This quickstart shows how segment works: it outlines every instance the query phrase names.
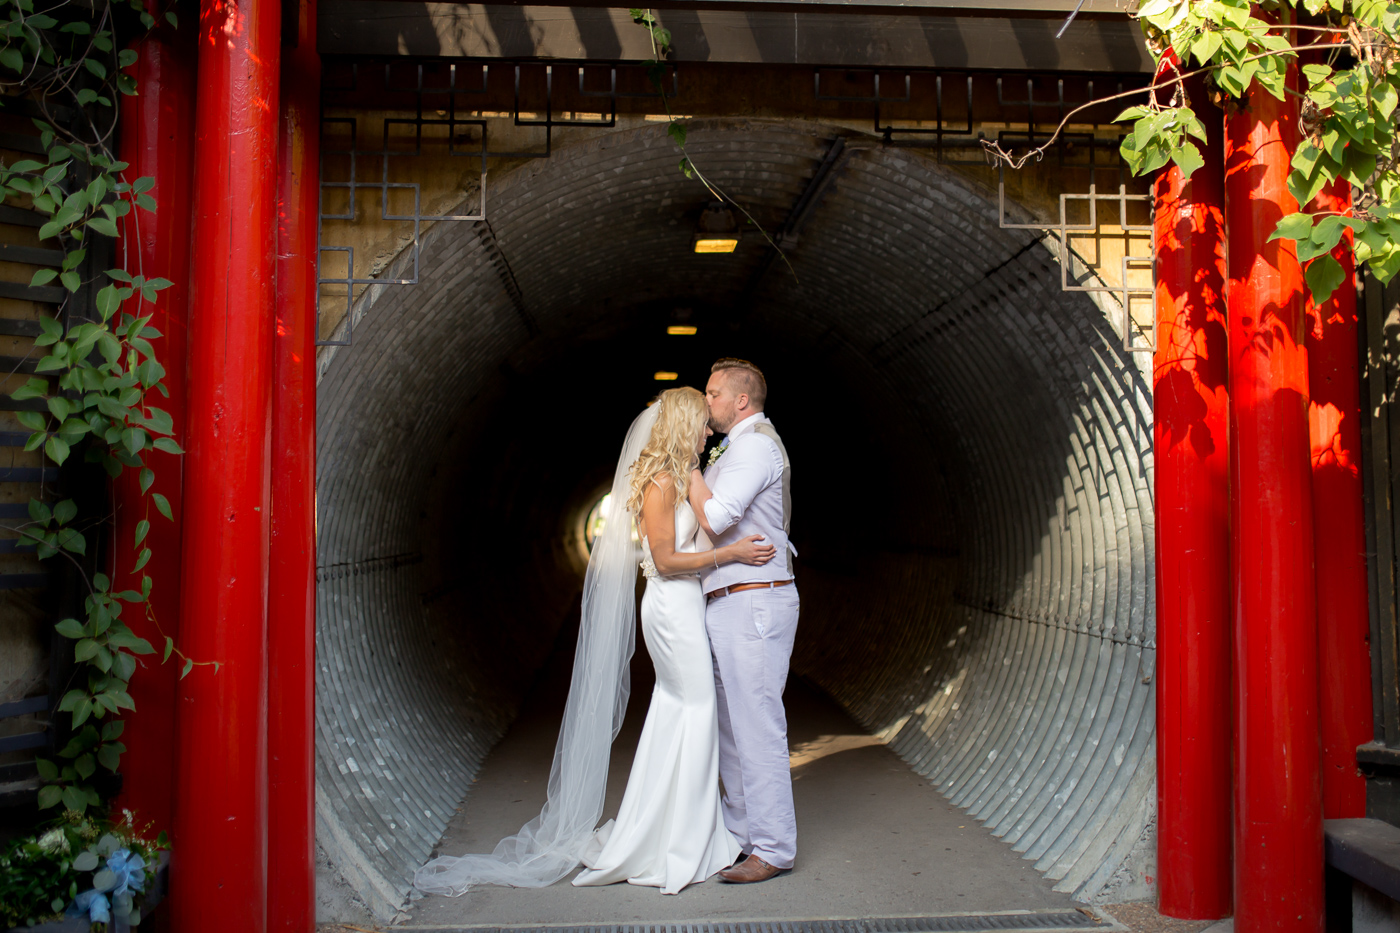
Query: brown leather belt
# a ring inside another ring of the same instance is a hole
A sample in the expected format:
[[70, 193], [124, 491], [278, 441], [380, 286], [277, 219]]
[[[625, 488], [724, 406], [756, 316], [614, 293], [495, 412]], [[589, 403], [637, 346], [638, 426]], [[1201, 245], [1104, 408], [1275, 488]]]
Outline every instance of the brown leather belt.
[[743, 591], [761, 588], [774, 588], [792, 584], [792, 579], [779, 581], [746, 583], [724, 587], [706, 594], [707, 599], [713, 599]]

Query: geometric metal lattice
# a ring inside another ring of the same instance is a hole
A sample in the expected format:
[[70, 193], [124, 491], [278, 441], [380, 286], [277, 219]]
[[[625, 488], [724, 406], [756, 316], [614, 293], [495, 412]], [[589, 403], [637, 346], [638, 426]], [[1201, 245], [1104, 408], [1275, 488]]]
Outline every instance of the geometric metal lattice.
[[[1099, 193], [1092, 183], [1087, 193], [1060, 193], [1059, 198], [1059, 216], [1055, 224], [1037, 223], [1023, 224], [1006, 222], [1005, 178], [998, 178], [999, 224], [1004, 229], [1044, 230], [1056, 235], [1062, 290], [1070, 292], [1105, 293], [1115, 296], [1122, 310], [1123, 350], [1135, 353], [1152, 353], [1156, 350], [1155, 279], [1155, 238], [1153, 224], [1133, 224], [1129, 222], [1129, 202], [1152, 204], [1152, 194], [1128, 194], [1125, 183], [1120, 182], [1117, 192]], [[1073, 254], [1071, 241], [1077, 233], [1101, 246], [1099, 206], [1102, 202], [1116, 206], [1118, 219], [1112, 239], [1121, 239], [1126, 247], [1118, 258], [1119, 285], [1082, 285], [1071, 282], [1069, 278]], [[1069, 220], [1071, 205], [1083, 201], [1088, 218], [1079, 224]], [[1138, 321], [1132, 313], [1135, 299], [1146, 303], [1149, 313], [1145, 322]], [[1129, 243], [1144, 241], [1147, 245], [1147, 255], [1133, 255]], [[1147, 284], [1134, 284], [1134, 272], [1147, 271]]]
[[[1125, 352], [1152, 352], [1155, 348], [1155, 312], [1139, 322], [1133, 314], [1134, 306], [1151, 302], [1155, 247], [1151, 224], [1130, 223], [1130, 203], [1151, 203], [1151, 195], [1131, 192], [1118, 149], [1123, 130], [1119, 124], [1079, 116], [1080, 122], [1065, 125], [1077, 109], [1096, 99], [1095, 78], [1033, 75], [1012, 77], [939, 70], [880, 71], [818, 68], [813, 79], [817, 101], [864, 104], [872, 111], [873, 129], [886, 146], [931, 149], [940, 163], [955, 165], [987, 165], [985, 143], [993, 138], [1001, 152], [1033, 150], [1054, 140], [1045, 152], [1059, 167], [1089, 171], [1088, 193], [1060, 193], [1057, 218], [1052, 222], [1025, 224], [1007, 222], [1004, 164], [998, 159], [999, 222], [1003, 229], [1047, 230], [1057, 235], [1063, 290], [1114, 294], [1122, 309]], [[1093, 240], [1096, 248], [1093, 260], [1081, 259], [1088, 268], [1104, 270], [1103, 253], [1109, 253], [1118, 285], [1080, 285], [1069, 278], [1075, 240]], [[1116, 209], [1117, 223], [1106, 237], [1101, 229], [1100, 205], [1107, 202]], [[1101, 194], [1097, 183], [1105, 172], [1115, 175], [1117, 190]], [[844, 78], [848, 85], [859, 75], [859, 91], [831, 91], [831, 85]], [[925, 114], [924, 119], [890, 117], [891, 110]], [[1112, 78], [1111, 93], [1120, 94], [1126, 89], [1123, 78]], [[1100, 91], [1110, 92], [1099, 79]], [[1111, 110], [1099, 115], [1111, 118]]]
[[[619, 97], [660, 97], [656, 92], [618, 90], [618, 69], [642, 70], [642, 66], [571, 63], [390, 63], [348, 65], [349, 83], [323, 88], [320, 206], [318, 225], [318, 338], [325, 337], [320, 325], [321, 299], [327, 285], [345, 296], [336, 339], [317, 339], [317, 346], [345, 346], [351, 342], [353, 304], [365, 288], [418, 284], [422, 228], [424, 222], [485, 222], [487, 201], [487, 159], [548, 159], [556, 127], [615, 127]], [[398, 277], [356, 274], [356, 247], [326, 242], [325, 221], [355, 221], [365, 207], [365, 193], [378, 195], [380, 221], [412, 223], [406, 273]], [[399, 160], [422, 156], [427, 141], [442, 143], [449, 157], [475, 159], [479, 164], [477, 202], [469, 212], [424, 213], [421, 183], [411, 176], [399, 179], [391, 168]], [[542, 130], [538, 147], [494, 151], [489, 144], [489, 120], [463, 105], [465, 98], [485, 96], [492, 87], [492, 73], [511, 75], [514, 87], [512, 110], [491, 117], [509, 117], [515, 126]], [[351, 116], [331, 116], [324, 111], [340, 97], [354, 101], [360, 91], [368, 92], [386, 110], [404, 115], [384, 117], [374, 145], [361, 143], [362, 118]], [[558, 115], [555, 77], [572, 69], [577, 81], [576, 100], [603, 101], [602, 113], [585, 117]], [[342, 274], [328, 273], [325, 268], [331, 258]]]

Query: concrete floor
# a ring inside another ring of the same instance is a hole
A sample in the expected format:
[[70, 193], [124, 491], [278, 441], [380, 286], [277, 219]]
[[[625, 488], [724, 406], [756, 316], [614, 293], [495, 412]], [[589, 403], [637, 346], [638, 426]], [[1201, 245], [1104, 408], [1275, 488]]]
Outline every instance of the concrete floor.
[[[730, 886], [715, 879], [667, 897], [655, 889], [622, 884], [578, 889], [564, 880], [542, 890], [480, 886], [461, 898], [427, 897], [415, 902], [402, 928], [533, 923], [574, 924], [711, 920], [881, 917], [1016, 910], [1073, 909], [1074, 901], [1058, 892], [1024, 860], [946, 800], [891, 752], [858, 727], [831, 699], [796, 679], [786, 693], [799, 837], [798, 863], [792, 872], [758, 885]], [[540, 686], [516, 723], [486, 761], [467, 798], [439, 844], [439, 853], [487, 852], [540, 811], [569, 675], [570, 654], [559, 652], [541, 673]], [[650, 664], [639, 636], [628, 717], [614, 746], [605, 819], [616, 815], [651, 690]]]

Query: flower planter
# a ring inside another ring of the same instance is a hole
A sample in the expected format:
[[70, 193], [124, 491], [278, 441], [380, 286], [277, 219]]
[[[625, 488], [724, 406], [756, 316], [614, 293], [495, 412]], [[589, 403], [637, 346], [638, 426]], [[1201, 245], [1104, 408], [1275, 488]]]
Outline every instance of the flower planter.
[[[9, 928], [9, 933], [89, 933], [92, 924], [84, 918], [71, 918], [34, 925]], [[167, 889], [169, 858], [169, 852], [164, 851], [160, 854], [156, 879], [142, 906], [143, 917], [149, 914], [163, 899]], [[132, 927], [123, 922], [114, 922], [108, 925], [108, 933], [139, 933], [140, 926]]]

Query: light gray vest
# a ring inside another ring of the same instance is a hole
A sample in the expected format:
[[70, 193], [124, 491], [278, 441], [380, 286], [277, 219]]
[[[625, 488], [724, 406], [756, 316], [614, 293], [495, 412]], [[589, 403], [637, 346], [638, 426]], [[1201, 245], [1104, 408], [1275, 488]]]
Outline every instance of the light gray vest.
[[775, 443], [780, 453], [783, 465], [782, 470], [781, 490], [783, 506], [783, 528], [785, 535], [789, 537], [788, 550], [788, 570], [795, 573], [793, 560], [795, 554], [790, 541], [790, 525], [792, 509], [791, 496], [791, 468], [789, 455], [779, 435], [770, 423], [758, 423], [753, 428], [754, 432], [763, 435]]

